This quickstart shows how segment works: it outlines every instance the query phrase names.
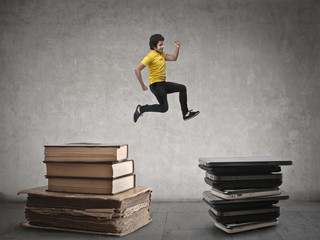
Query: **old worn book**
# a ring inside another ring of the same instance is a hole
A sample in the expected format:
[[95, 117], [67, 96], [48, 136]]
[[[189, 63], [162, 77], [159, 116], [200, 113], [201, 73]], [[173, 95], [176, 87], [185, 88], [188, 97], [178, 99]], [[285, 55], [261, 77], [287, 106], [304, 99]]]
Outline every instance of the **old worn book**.
[[137, 210], [130, 213], [123, 217], [110, 218], [108, 214], [90, 214], [80, 211], [73, 209], [66, 209], [44, 208], [31, 208], [27, 207], [25, 210], [25, 214], [26, 218], [31, 225], [36, 226], [49, 227], [68, 228], [91, 231], [104, 232], [115, 233], [126, 232], [135, 227], [137, 223], [142, 222], [150, 222], [149, 206], [145, 207]]
[[98, 162], [61, 162], [43, 161], [46, 164], [47, 176], [74, 177], [84, 177], [91, 178], [89, 177], [102, 178], [115, 178], [126, 175], [134, 173], [134, 160], [125, 160], [120, 162], [104, 162], [106, 163]]
[[104, 194], [116, 194], [127, 190], [135, 187], [135, 175], [133, 174], [128, 175], [116, 178], [92, 178], [64, 177], [46, 176], [48, 179], [48, 191], [62, 192], [79, 193]]
[[132, 232], [151, 222], [149, 210], [150, 206], [152, 188], [144, 187], [137, 187], [115, 195], [74, 194], [70, 193], [52, 192], [48, 192], [46, 186], [22, 191], [17, 194], [28, 194], [25, 211], [25, 215], [27, 222], [20, 224], [26, 227], [67, 231], [88, 233], [95, 234], [122, 236]]
[[27, 198], [26, 207], [58, 208], [62, 208], [79, 209], [90, 211], [90, 212], [104, 210], [102, 211], [106, 211], [106, 209], [113, 214], [118, 214], [123, 213], [129, 209], [137, 205], [142, 204], [146, 202], [150, 202], [151, 195], [152, 189], [148, 187], [140, 186], [135, 187], [129, 190], [113, 195], [105, 195], [69, 193], [56, 192], [52, 192], [48, 191], [48, 186], [43, 186], [41, 187], [33, 188], [20, 191], [18, 194], [28, 194]]
[[124, 160], [128, 158], [128, 144], [112, 145], [96, 143], [70, 143], [72, 144], [54, 145], [45, 145], [44, 156], [45, 154], [45, 161], [66, 162], [106, 162], [120, 161]]
[[[104, 231], [94, 231], [90, 230], [78, 229], [62, 227], [42, 226], [31, 225], [30, 223], [26, 222], [21, 222], [20, 225], [21, 226], [28, 228], [38, 229], [47, 230], [64, 231], [68, 232], [72, 232], [88, 234], [102, 235], [122, 237], [127, 235], [143, 227], [148, 224], [153, 220], [149, 217], [150, 218], [134, 219], [129, 219], [130, 227], [126, 229], [128, 230], [124, 230], [117, 232], [109, 232], [104, 229], [102, 230]], [[128, 226], [129, 224], [125, 224]]]

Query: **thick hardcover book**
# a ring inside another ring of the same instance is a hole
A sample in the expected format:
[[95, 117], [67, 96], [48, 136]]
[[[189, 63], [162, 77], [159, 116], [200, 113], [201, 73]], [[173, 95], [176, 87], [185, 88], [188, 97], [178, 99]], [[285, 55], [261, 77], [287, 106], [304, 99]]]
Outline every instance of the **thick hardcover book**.
[[27, 207], [25, 210], [25, 215], [27, 220], [30, 225], [34, 226], [47, 227], [68, 228], [89, 231], [115, 233], [128, 232], [136, 229], [137, 225], [140, 225], [141, 222], [145, 224], [150, 222], [149, 206], [133, 211], [124, 217], [109, 218], [108, 214], [90, 214], [74, 209], [59, 209], [49, 208], [45, 209], [41, 208], [31, 208]]
[[75, 194], [67, 193], [47, 192], [47, 187], [41, 187], [22, 191], [17, 194], [28, 194], [27, 202], [25, 210], [25, 215], [27, 222], [21, 224], [22, 226], [34, 228], [58, 230], [63, 231], [79, 232], [95, 234], [122, 236], [126, 235], [151, 222], [149, 211], [152, 189], [145, 187], [136, 187], [130, 190], [114, 195]]
[[30, 223], [26, 222], [20, 223], [21, 226], [34, 229], [41, 229], [50, 230], [61, 231], [72, 232], [88, 234], [103, 235], [110, 236], [114, 236], [121, 237], [129, 234], [150, 223], [153, 220], [149, 217], [145, 217], [140, 219], [135, 218], [133, 222], [132, 219], [129, 219], [129, 224], [125, 224], [130, 227], [125, 231], [126, 230], [115, 232], [108, 232], [103, 227], [102, 231], [97, 231], [78, 229], [62, 227], [44, 226], [31, 225]]
[[292, 161], [288, 159], [284, 158], [276, 157], [236, 157], [230, 158], [224, 157], [226, 158], [200, 158], [199, 161], [200, 164], [206, 166], [212, 166], [210, 167], [216, 166], [220, 167], [231, 166], [267, 166], [274, 165], [272, 166], [288, 165], [292, 165]]
[[100, 162], [61, 162], [43, 161], [46, 165], [47, 173], [48, 176], [73, 177], [102, 178], [115, 178], [126, 175], [134, 173], [134, 160], [125, 160], [120, 162], [104, 162], [106, 163]]
[[111, 145], [107, 144], [91, 143], [70, 143], [72, 144], [54, 145], [45, 145], [44, 156], [45, 154], [45, 161], [66, 162], [104, 162], [108, 161], [111, 162], [116, 161], [120, 161], [124, 160], [128, 158], [128, 144]]
[[113, 213], [123, 213], [128, 209], [145, 202], [150, 200], [152, 189], [148, 187], [139, 186], [118, 194], [113, 195], [89, 194], [76, 194], [72, 193], [52, 192], [47, 191], [48, 187], [44, 185], [43, 187], [39, 187], [20, 191], [18, 194], [27, 194], [28, 196], [26, 205], [27, 207], [50, 208], [64, 208], [77, 209], [88, 210], [92, 211], [102, 209], [109, 209]]
[[48, 179], [48, 191], [78, 193], [104, 194], [116, 194], [130, 189], [135, 187], [135, 175], [133, 174], [128, 175], [116, 178], [86, 178], [70, 177], [66, 177], [46, 176]]

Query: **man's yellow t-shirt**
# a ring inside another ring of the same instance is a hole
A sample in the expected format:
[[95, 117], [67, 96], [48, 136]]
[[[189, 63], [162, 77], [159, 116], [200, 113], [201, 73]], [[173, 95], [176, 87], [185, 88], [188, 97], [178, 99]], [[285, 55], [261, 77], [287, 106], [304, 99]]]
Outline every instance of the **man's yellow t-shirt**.
[[166, 54], [165, 52], [159, 53], [154, 50], [151, 50], [147, 56], [143, 59], [141, 63], [145, 66], [149, 66], [149, 81], [150, 85], [156, 82], [162, 82], [166, 80], [166, 69], [165, 58]]

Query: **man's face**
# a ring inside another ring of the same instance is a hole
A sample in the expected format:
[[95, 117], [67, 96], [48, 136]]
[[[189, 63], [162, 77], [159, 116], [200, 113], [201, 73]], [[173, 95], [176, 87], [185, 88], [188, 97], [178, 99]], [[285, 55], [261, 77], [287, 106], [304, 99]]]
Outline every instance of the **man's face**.
[[165, 41], [160, 41], [157, 43], [157, 47], [155, 48], [154, 46], [154, 50], [159, 53], [162, 53], [163, 52], [164, 44], [163, 46], [164, 42]]

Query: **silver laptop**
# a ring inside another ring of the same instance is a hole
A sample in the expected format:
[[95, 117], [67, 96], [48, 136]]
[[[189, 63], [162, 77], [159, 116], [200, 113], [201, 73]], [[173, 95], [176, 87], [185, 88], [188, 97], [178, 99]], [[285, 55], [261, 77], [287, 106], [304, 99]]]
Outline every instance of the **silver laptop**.
[[284, 200], [289, 199], [289, 194], [282, 190], [280, 190], [280, 194], [274, 195], [263, 196], [251, 198], [240, 199], [236, 199], [232, 200], [232, 201], [221, 198], [217, 196], [215, 196], [209, 191], [204, 191], [203, 193], [203, 197], [208, 203], [217, 204], [227, 204], [244, 203], [257, 202], [279, 200]]
[[279, 195], [282, 191], [278, 188], [263, 188], [245, 189], [225, 190], [220, 190], [213, 188], [212, 187], [211, 192], [212, 194], [223, 199], [229, 200], [238, 199], [244, 199], [249, 198], [266, 196], [275, 195]]
[[224, 231], [227, 233], [237, 233], [251, 230], [263, 228], [277, 225], [279, 221], [277, 220], [279, 219], [276, 219], [267, 221], [250, 222], [235, 224], [223, 224], [218, 222], [214, 220], [214, 222], [215, 226]]

